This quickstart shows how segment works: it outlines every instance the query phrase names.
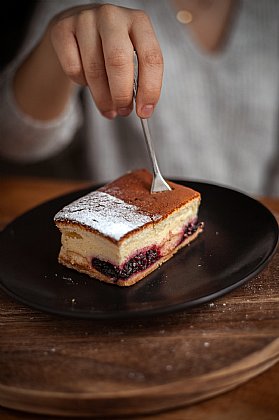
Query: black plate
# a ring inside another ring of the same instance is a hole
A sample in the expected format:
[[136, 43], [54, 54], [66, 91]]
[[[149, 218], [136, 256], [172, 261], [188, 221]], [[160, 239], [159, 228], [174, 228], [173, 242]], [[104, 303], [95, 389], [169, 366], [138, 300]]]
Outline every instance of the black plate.
[[91, 319], [118, 318], [165, 313], [180, 309], [186, 309], [211, 300], [232, 290], [260, 272], [275, 252], [278, 241], [278, 226], [274, 217], [265, 207], [255, 200], [241, 193], [222, 187], [205, 183], [180, 181], [175, 181], [195, 189], [201, 193], [202, 199], [199, 220], [205, 222], [205, 230], [197, 240], [177, 253], [174, 257], [136, 285], [125, 288], [106, 284], [62, 266], [57, 261], [60, 245], [60, 234], [53, 222], [54, 215], [65, 205], [90, 191], [87, 189], [65, 195], [43, 204], [26, 213], [7, 226], [0, 236], [0, 286], [10, 295], [20, 301], [41, 310], [61, 315]]

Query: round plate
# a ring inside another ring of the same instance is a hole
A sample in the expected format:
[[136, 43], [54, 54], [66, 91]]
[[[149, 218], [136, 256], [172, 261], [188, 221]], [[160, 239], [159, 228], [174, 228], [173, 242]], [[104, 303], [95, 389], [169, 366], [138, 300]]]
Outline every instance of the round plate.
[[219, 186], [199, 182], [175, 181], [201, 192], [202, 199], [199, 220], [205, 223], [204, 232], [190, 245], [181, 250], [171, 259], [150, 275], [131, 287], [122, 287], [106, 284], [60, 265], [57, 260], [60, 247], [60, 233], [54, 224], [53, 217], [62, 207], [97, 187], [68, 194], [42, 204], [13, 221], [0, 235], [0, 286], [12, 297], [35, 308], [55, 314], [92, 319], [125, 318], [136, 316], [159, 314], [192, 307], [211, 300], [234, 289], [261, 271], [275, 252], [278, 241], [278, 225], [274, 217], [265, 207], [255, 200], [239, 192]]

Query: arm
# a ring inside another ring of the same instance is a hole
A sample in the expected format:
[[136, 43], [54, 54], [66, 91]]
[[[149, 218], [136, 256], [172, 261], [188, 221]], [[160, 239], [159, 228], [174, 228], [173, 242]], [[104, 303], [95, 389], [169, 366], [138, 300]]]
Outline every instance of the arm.
[[53, 17], [71, 4], [75, 4], [77, 0], [61, 0], [61, 2], [51, 2], [39, 1], [32, 18], [22, 47], [18, 54], [0, 76], [0, 156], [6, 159], [26, 163], [30, 163], [48, 158], [62, 150], [70, 143], [77, 129], [82, 123], [82, 114], [79, 102], [77, 87], [62, 74], [58, 59], [47, 50], [52, 46], [46, 40], [47, 33], [46, 28]]
[[39, 44], [31, 53], [19, 68], [15, 74], [13, 83], [14, 97], [17, 104], [22, 112], [36, 120], [43, 121], [48, 121], [59, 117], [65, 109], [74, 90], [74, 83], [67, 77], [62, 68], [56, 54], [50, 41], [50, 32], [47, 30], [42, 40]]

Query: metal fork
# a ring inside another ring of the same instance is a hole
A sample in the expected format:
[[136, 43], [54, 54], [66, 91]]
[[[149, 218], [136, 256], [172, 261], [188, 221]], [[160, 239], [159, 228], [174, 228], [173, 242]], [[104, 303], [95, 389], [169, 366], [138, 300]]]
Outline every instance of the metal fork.
[[[155, 193], [164, 191], [171, 190], [171, 188], [165, 180], [162, 175], [160, 171], [156, 157], [150, 132], [147, 119], [140, 118], [141, 123], [148, 152], [151, 160], [153, 172], [153, 178], [151, 188], [151, 193]], [[133, 97], [136, 102], [136, 98], [138, 86], [138, 61], [136, 52], [134, 52], [134, 74]]]

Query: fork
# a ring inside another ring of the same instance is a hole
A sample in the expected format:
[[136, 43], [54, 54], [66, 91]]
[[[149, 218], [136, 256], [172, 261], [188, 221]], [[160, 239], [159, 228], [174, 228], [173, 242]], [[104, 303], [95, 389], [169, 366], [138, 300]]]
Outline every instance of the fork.
[[[151, 193], [163, 192], [164, 191], [171, 190], [171, 188], [165, 180], [162, 175], [160, 171], [155, 153], [148, 123], [147, 119], [140, 118], [141, 123], [147, 148], [151, 161], [153, 172], [153, 176], [151, 188]], [[136, 103], [136, 98], [138, 86], [138, 61], [136, 52], [134, 50], [134, 77], [133, 92], [133, 96]]]

